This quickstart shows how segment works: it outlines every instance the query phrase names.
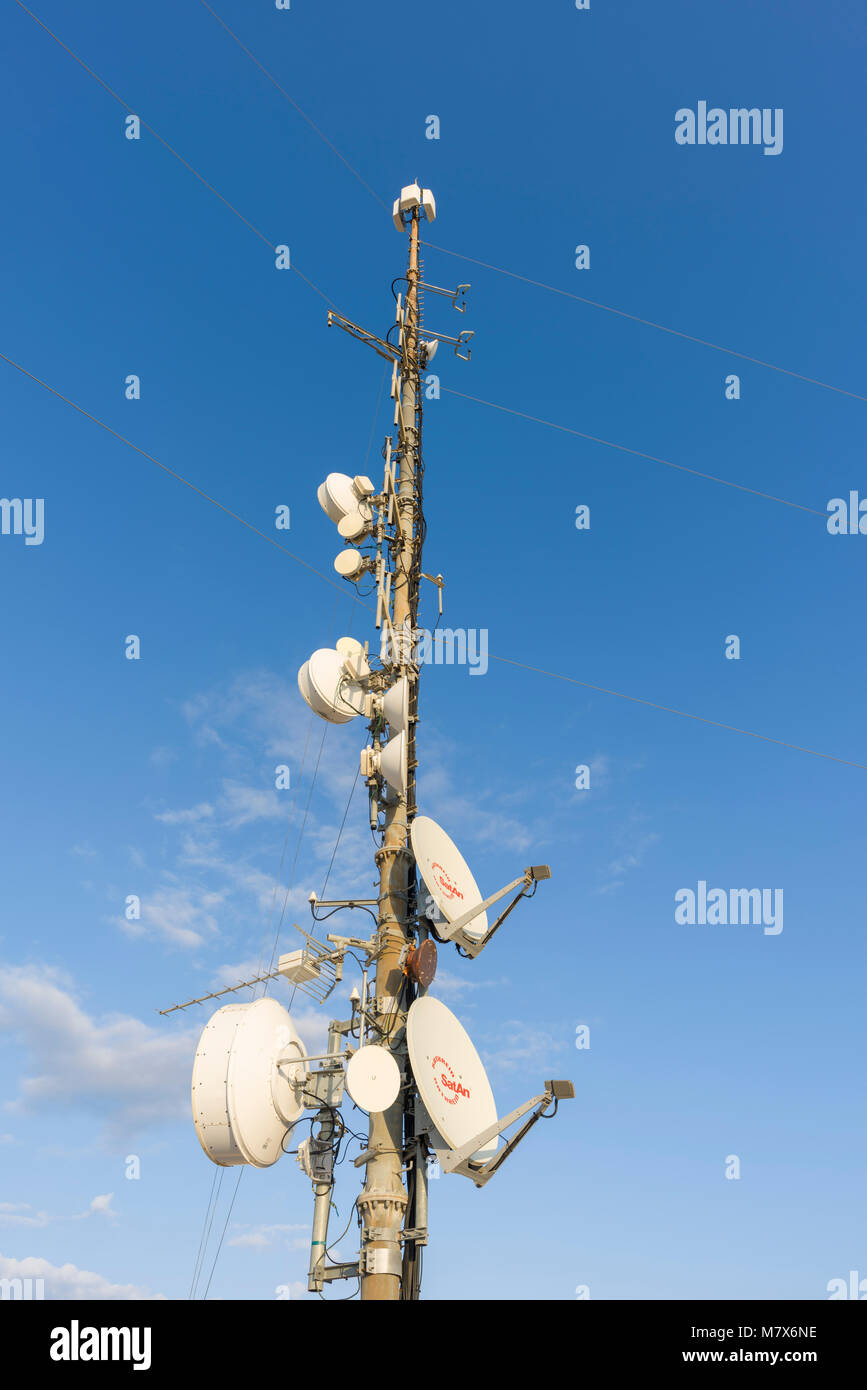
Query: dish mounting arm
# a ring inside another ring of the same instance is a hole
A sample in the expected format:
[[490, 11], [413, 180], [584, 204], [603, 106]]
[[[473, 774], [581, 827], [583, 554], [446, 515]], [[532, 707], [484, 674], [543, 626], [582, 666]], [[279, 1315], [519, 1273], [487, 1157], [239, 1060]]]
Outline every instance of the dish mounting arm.
[[[477, 956], [532, 886], [540, 880], [551, 877], [550, 868], [544, 865], [528, 867], [523, 874], [475, 907], [467, 911], [451, 923], [436, 922], [436, 933], [447, 941], [453, 941], [473, 959]], [[465, 928], [483, 912], [517, 887], [519, 891], [480, 940], [475, 940], [466, 933]]]
[[[525, 1136], [552, 1104], [562, 1099], [574, 1099], [574, 1085], [568, 1081], [546, 1081], [544, 1091], [483, 1130], [459, 1149], [438, 1150], [438, 1160], [443, 1171], [469, 1177], [480, 1189], [491, 1179]], [[472, 1155], [492, 1139], [531, 1111], [533, 1112], [520, 1128], [488, 1162], [480, 1165], [471, 1163]]]

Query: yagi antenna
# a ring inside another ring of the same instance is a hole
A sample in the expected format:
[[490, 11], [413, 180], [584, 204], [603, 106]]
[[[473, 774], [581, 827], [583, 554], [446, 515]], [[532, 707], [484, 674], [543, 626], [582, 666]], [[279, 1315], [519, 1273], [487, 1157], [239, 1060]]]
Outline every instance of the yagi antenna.
[[253, 978], [157, 1012], [162, 1016], [198, 1005], [282, 976], [318, 1003], [324, 1002], [342, 977], [343, 949], [330, 950], [296, 924], [295, 928], [305, 939], [305, 948], [279, 956], [276, 970]]

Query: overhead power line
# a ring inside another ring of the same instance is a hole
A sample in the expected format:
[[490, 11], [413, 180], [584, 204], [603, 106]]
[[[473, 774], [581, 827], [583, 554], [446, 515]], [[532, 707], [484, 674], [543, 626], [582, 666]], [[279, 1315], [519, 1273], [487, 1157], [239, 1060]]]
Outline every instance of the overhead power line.
[[[167, 473], [273, 546], [362, 606], [369, 609], [367, 605], [345, 591], [328, 576], [281, 545], [270, 536], [181, 476], [40, 379], [5, 354], [0, 353], [0, 359], [5, 361], [29, 378], [126, 445], [139, 453]], [[600, 692], [626, 699], [750, 737], [774, 743], [787, 748], [861, 769], [867, 771], [867, 765], [854, 762], [829, 754], [776, 739], [723, 723], [602, 687], [597, 686], [504, 657], [493, 659], [578, 685], [585, 685]]]
[[386, 211], [390, 212], [390, 208], [386, 203], [364, 179], [333, 143], [294, 100], [273, 75], [260, 61], [205, 0], [200, 1], [225, 31], [268, 79], [294, 109], [362, 185]]
[[426, 247], [542, 289], [565, 298], [588, 305], [697, 344], [726, 354], [815, 386], [858, 400], [867, 402], [867, 396], [806, 375], [717, 343], [687, 333], [543, 282], [424, 240], [422, 244]]
[[[274, 243], [250, 221], [179, 153], [176, 149], [147, 122], [94, 71], [85, 61], [70, 48], [36, 15], [19, 0], [15, 0], [16, 4], [98, 83], [105, 91], [129, 113], [136, 116], [140, 124], [205, 187], [267, 246], [274, 252], [280, 243]], [[332, 308], [337, 306], [318, 286], [299, 270], [290, 258], [290, 268]]]
[[[421, 245], [563, 297], [607, 312], [668, 334], [729, 355], [798, 380], [867, 403], [867, 396], [806, 375], [746, 353], [603, 303], [420, 238]], [[200, 1], [298, 113], [382, 207], [389, 211], [388, 206], [331, 141], [314, 123], [261, 62], [205, 1]], [[273, 243], [169, 144], [158, 132], [139, 116], [140, 124], [273, 251], [278, 243]], [[30, 10], [19, 0], [15, 0], [16, 4], [116, 100], [129, 114], [138, 114], [113, 89]], [[290, 268], [333, 309], [335, 303], [293, 263]]]
[[43, 381], [6, 354], [0, 352], [0, 358], [105, 431], [161, 469], [170, 476], [265, 540], [270, 544], [322, 579], [346, 598], [354, 598], [339, 583], [307, 562], [225, 505], [109, 426], [47, 383]]
[[556, 430], [683, 472], [688, 473], [700, 478], [822, 517], [827, 519], [827, 512], [779, 497], [775, 495], [680, 464], [650, 454], [621, 444], [606, 440], [583, 431], [492, 402], [440, 385], [441, 391]]
[[867, 765], [817, 750], [755, 732], [639, 697], [634, 696], [521, 662], [489, 653], [489, 659], [588, 689], [689, 719], [792, 750], [840, 763], [848, 766], [867, 771]]

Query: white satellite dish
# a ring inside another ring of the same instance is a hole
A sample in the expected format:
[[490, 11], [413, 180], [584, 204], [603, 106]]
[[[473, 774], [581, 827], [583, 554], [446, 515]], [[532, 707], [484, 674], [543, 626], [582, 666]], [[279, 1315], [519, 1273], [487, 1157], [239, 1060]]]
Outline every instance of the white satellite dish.
[[298, 672], [297, 681], [300, 693], [309, 707], [313, 708], [313, 700], [314, 698], [309, 676], [309, 660], [302, 665]]
[[373, 513], [371, 505], [365, 498], [363, 485], [369, 483], [367, 479], [359, 477], [358, 482], [362, 485], [362, 489], [355, 485], [357, 481], [345, 474], [334, 472], [329, 474], [316, 493], [321, 506], [331, 520], [337, 525], [347, 513], [357, 512], [367, 521], [371, 521]]
[[207, 1156], [220, 1167], [247, 1163], [262, 1168], [271, 1166], [282, 1154], [284, 1137], [297, 1122], [304, 1108], [301, 1092], [306, 1071], [306, 1052], [288, 1012], [274, 999], [265, 998], [249, 1003], [227, 1005], [215, 1012], [203, 1030], [195, 1056], [192, 1080], [192, 1107], [197, 1136]]
[[349, 678], [344, 665], [345, 659], [337, 650], [328, 648], [316, 650], [298, 672], [298, 683], [300, 692], [305, 701], [316, 714], [332, 723], [345, 723], [363, 712], [364, 693], [360, 685]]
[[363, 1046], [351, 1057], [346, 1069], [346, 1087], [352, 1100], [362, 1109], [370, 1113], [377, 1113], [388, 1109], [395, 1101], [400, 1091], [401, 1081], [400, 1069], [392, 1053], [382, 1046], [372, 1044]]
[[[484, 1066], [469, 1036], [456, 1016], [439, 999], [425, 994], [414, 1001], [408, 1013], [406, 1036], [414, 1078], [423, 1103], [434, 1129], [450, 1149], [457, 1151], [498, 1121], [495, 1100]], [[472, 1156], [472, 1162], [485, 1162], [497, 1152], [497, 1140], [490, 1140]]]
[[[417, 816], [413, 821], [411, 829], [412, 848], [421, 876], [427, 889], [448, 924], [455, 922], [483, 902], [482, 895], [466, 861], [445, 831], [429, 817]], [[463, 926], [463, 934], [472, 940], [481, 940], [488, 932], [488, 919], [486, 911], [481, 911]], [[440, 930], [440, 935], [447, 936], [447, 931]]]

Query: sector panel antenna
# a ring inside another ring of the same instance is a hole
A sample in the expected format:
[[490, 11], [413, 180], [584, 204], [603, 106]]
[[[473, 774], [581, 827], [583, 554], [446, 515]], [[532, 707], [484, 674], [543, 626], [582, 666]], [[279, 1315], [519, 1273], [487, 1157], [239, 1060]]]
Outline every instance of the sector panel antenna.
[[[407, 1021], [407, 1042], [415, 1082], [425, 1108], [436, 1131], [450, 1148], [457, 1151], [498, 1120], [493, 1093], [483, 1064], [469, 1036], [456, 1016], [436, 997], [425, 995], [415, 1000], [409, 1010]], [[494, 1150], [493, 1140], [472, 1157], [480, 1162]]]
[[[411, 829], [412, 849], [418, 865], [420, 875], [427, 889], [448, 924], [455, 921], [484, 900], [469, 867], [458, 849], [443, 829], [429, 817], [417, 816], [413, 821]], [[481, 911], [462, 928], [465, 935], [474, 940], [481, 940], [488, 932], [488, 920], [486, 911]], [[440, 930], [440, 935], [447, 937], [449, 932]]]
[[227, 1005], [216, 1011], [202, 1032], [194, 1061], [191, 1096], [196, 1132], [204, 1152], [218, 1166], [234, 1166], [245, 1163], [258, 1167], [269, 1167], [281, 1156], [284, 1137], [301, 1116], [303, 1106], [299, 1084], [306, 1070], [305, 1050], [289, 1014], [276, 1000], [264, 998], [251, 1003]]

